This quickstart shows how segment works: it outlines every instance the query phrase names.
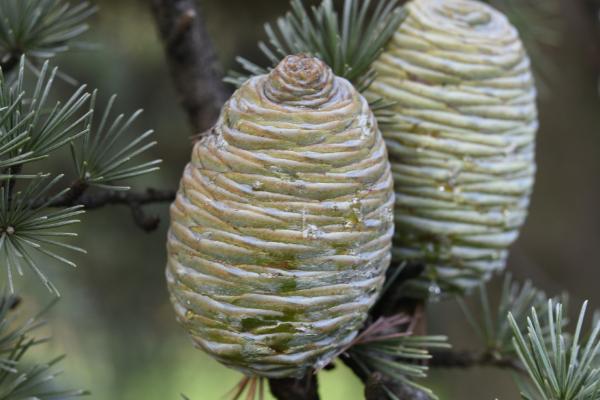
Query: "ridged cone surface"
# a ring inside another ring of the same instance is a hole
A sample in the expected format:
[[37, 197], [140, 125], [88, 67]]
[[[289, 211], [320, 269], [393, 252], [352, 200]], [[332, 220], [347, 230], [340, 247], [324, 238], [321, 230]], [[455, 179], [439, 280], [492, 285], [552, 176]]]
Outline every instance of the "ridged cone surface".
[[393, 259], [421, 262], [428, 266], [425, 277], [410, 287], [418, 292], [470, 288], [488, 278], [492, 272], [505, 268], [509, 245], [516, 239], [526, 216], [535, 173], [534, 147], [537, 128], [536, 93], [529, 60], [516, 30], [502, 14], [480, 1], [462, 0], [414, 0], [406, 5], [407, 17], [374, 67], [378, 75], [367, 96], [382, 97], [395, 101], [394, 112], [399, 122], [382, 128], [392, 165], [396, 195], [396, 231]]
[[345, 80], [334, 76], [331, 70], [319, 60], [306, 56], [289, 56], [269, 74], [250, 79], [232, 97], [223, 108], [220, 119], [210, 134], [195, 145], [191, 161], [185, 169], [176, 201], [172, 205], [168, 249], [167, 281], [178, 319], [199, 346], [224, 364], [250, 375], [269, 377], [301, 376], [311, 367], [322, 368], [353, 338], [362, 325], [382, 286], [390, 258], [393, 229], [393, 184], [385, 144], [366, 100]]

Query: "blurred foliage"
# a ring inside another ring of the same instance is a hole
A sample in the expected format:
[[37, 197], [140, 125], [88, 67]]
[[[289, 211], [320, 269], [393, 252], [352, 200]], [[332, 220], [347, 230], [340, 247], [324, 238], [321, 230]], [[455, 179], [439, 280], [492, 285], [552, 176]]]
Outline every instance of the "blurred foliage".
[[548, 54], [547, 50], [557, 48], [561, 43], [563, 38], [565, 25], [561, 7], [560, 0], [483, 0], [506, 14], [512, 23], [516, 26], [532, 60], [538, 88], [543, 95], [551, 95], [553, 82], [560, 78], [559, 68], [555, 60]]
[[19, 307], [20, 299], [5, 293], [0, 298], [0, 399], [7, 400], [54, 400], [71, 398], [89, 394], [83, 390], [65, 390], [58, 388], [55, 381], [60, 372], [55, 366], [65, 357], [60, 356], [43, 363], [33, 363], [25, 357], [31, 349], [48, 341], [48, 338], [39, 339], [33, 336], [33, 332], [46, 324], [41, 318], [54, 303], [52, 303], [37, 314], [23, 321], [18, 319], [15, 309]]
[[[0, 72], [0, 144], [3, 169], [3, 178], [0, 190], [0, 253], [6, 262], [8, 288], [14, 293], [13, 274], [23, 275], [23, 264], [30, 268], [52, 292], [58, 294], [56, 287], [52, 284], [33, 257], [32, 252], [38, 252], [68, 265], [76, 265], [47, 247], [83, 251], [60, 240], [76, 235], [60, 229], [78, 222], [74, 217], [82, 213], [81, 207], [69, 207], [62, 209], [46, 210], [46, 205], [69, 190], [64, 190], [52, 195], [52, 190], [63, 175], [58, 175], [51, 179], [41, 171], [33, 174], [21, 174], [23, 167], [45, 158], [63, 146], [88, 133], [83, 123], [87, 115], [76, 115], [90, 96], [84, 92], [84, 87], [79, 87], [64, 104], [57, 102], [50, 106], [47, 101], [57, 70], [48, 73], [48, 62], [44, 62], [31, 95], [25, 88], [25, 57], [22, 56], [15, 82], [6, 79]], [[23, 190], [16, 189], [11, 179], [28, 180]]]
[[[502, 285], [501, 291], [497, 301], [493, 301], [487, 288], [489, 284], [481, 285], [479, 289], [479, 303], [477, 308], [470, 307], [465, 299], [459, 296], [457, 299], [468, 323], [479, 338], [482, 349], [496, 359], [507, 359], [516, 356], [513, 340], [513, 328], [507, 316], [510, 312], [513, 320], [519, 326], [525, 325], [531, 309], [543, 309], [549, 300], [545, 293], [534, 286], [529, 279], [522, 284], [513, 280], [512, 274], [506, 272]], [[560, 302], [566, 307], [568, 303], [568, 297], [565, 293], [561, 298], [555, 300]], [[542, 314], [541, 325], [547, 328], [550, 322]], [[545, 329], [546, 334], [550, 329]], [[568, 322], [565, 317], [564, 323]]]
[[83, 43], [75, 40], [88, 30], [89, 26], [86, 21], [97, 9], [88, 2], [84, 1], [74, 4], [67, 3], [62, 0], [0, 0], [0, 64], [5, 66], [17, 63], [22, 54], [26, 54], [32, 60], [42, 60], [51, 58], [72, 48], [82, 47]]
[[[157, 142], [146, 142], [153, 130], [146, 132], [132, 139], [130, 126], [140, 114], [140, 110], [127, 119], [121, 114], [113, 120], [110, 115], [114, 97], [110, 100], [97, 129], [92, 129], [92, 120], [96, 112], [95, 105], [96, 93], [86, 93], [84, 85], [72, 88], [64, 101], [51, 101], [57, 68], [50, 69], [48, 61], [44, 62], [36, 77], [32, 72], [34, 84], [26, 85], [29, 78], [25, 72], [26, 56], [22, 55], [16, 75], [11, 80], [0, 71], [0, 213], [0, 253], [6, 262], [7, 286], [14, 292], [14, 275], [24, 275], [24, 265], [30, 268], [51, 291], [58, 295], [59, 291], [42, 269], [34, 254], [43, 255], [75, 268], [75, 263], [59, 254], [56, 250], [86, 253], [82, 249], [64, 241], [78, 235], [62, 229], [79, 222], [75, 217], [84, 212], [81, 206], [54, 207], [52, 203], [76, 189], [58, 184], [64, 174], [48, 174], [42, 165], [34, 162], [49, 158], [67, 145], [71, 145], [71, 152], [77, 175], [77, 185], [81, 187], [93, 186], [118, 190], [129, 190], [128, 186], [116, 186], [115, 182], [156, 171], [159, 160], [131, 165], [131, 160], [154, 146]], [[23, 168], [33, 172], [23, 174]], [[71, 167], [59, 171], [70, 171]]]

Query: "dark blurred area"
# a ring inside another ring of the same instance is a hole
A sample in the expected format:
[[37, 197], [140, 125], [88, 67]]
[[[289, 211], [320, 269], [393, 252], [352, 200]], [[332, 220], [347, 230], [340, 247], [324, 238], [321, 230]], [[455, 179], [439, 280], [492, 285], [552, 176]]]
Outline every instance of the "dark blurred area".
[[[89, 252], [78, 259], [79, 268], [73, 271], [57, 265], [48, 265], [49, 273], [63, 294], [63, 298], [50, 316], [54, 341], [47, 351], [68, 353], [64, 380], [71, 386], [91, 389], [94, 399], [153, 400], [178, 399], [180, 392], [195, 400], [219, 399], [241, 376], [222, 367], [193, 348], [185, 334], [175, 323], [164, 282], [165, 238], [168, 221], [167, 205], [157, 205], [148, 210], [161, 216], [160, 230], [148, 234], [136, 228], [126, 208], [116, 206], [88, 213], [79, 227], [79, 244]], [[519, 241], [513, 248], [509, 268], [518, 279], [530, 279], [551, 295], [567, 290], [572, 294], [572, 306], [577, 307], [582, 300], [589, 298], [594, 306], [600, 306], [598, 283], [600, 279], [600, 176], [600, 100], [598, 90], [598, 76], [600, 72], [600, 27], [598, 16], [600, 1], [562, 0], [560, 13], [561, 39], [559, 46], [545, 46], [543, 62], [552, 62], [556, 68], [539, 103], [541, 126], [538, 138], [538, 174], [530, 215]], [[162, 49], [147, 1], [96, 0], [100, 8], [85, 39], [99, 45], [98, 50], [69, 53], [58, 60], [61, 69], [91, 87], [100, 89], [100, 97], [104, 102], [113, 93], [118, 93], [117, 110], [128, 113], [144, 107], [145, 112], [135, 127], [140, 133], [149, 128], [156, 129], [158, 143], [152, 155], [164, 160], [161, 171], [130, 182], [135, 187], [175, 188], [191, 149], [191, 132], [171, 84]], [[237, 55], [260, 61], [256, 41], [264, 38], [262, 25], [289, 9], [286, 0], [203, 0], [202, 4], [209, 29], [225, 71], [236, 67], [234, 59]], [[445, 371], [434, 371], [430, 380], [442, 399], [517, 399], [517, 391], [509, 373], [491, 370]], [[435, 304], [430, 310], [429, 327], [431, 333], [448, 333], [458, 349], [474, 344], [473, 335], [455, 303]], [[321, 391], [325, 400], [362, 399], [360, 383], [349, 372], [340, 366], [323, 374]], [[29, 276], [20, 282], [22, 292], [35, 292], [40, 303], [46, 302], [50, 296], [34, 277]], [[56, 160], [55, 170], [67, 170], [69, 166], [66, 161]], [[63, 91], [71, 90], [66, 83], [61, 83]]]

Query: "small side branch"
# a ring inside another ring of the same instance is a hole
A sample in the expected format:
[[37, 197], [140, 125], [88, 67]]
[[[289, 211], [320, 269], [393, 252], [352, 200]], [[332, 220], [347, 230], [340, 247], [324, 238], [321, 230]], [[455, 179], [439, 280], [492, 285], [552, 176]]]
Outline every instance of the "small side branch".
[[4, 55], [2, 59], [0, 59], [0, 67], [3, 73], [6, 74], [11, 71], [16, 67], [18, 66], [21, 55], [20, 53], [11, 52]]
[[426, 393], [400, 381], [393, 381], [385, 377], [381, 374], [377, 372], [368, 375], [351, 357], [345, 355], [340, 358], [354, 373], [364, 384], [364, 394], [366, 400], [390, 400], [389, 391], [399, 400], [432, 400]]
[[[395, 278], [395, 282], [378, 302], [370, 314], [377, 318], [383, 316], [395, 315], [399, 313], [405, 313], [412, 316], [417, 310], [421, 302], [421, 300], [405, 297], [405, 292], [401, 283], [417, 278], [424, 272], [425, 268], [424, 264], [409, 263], [401, 267], [399, 263], [392, 263], [389, 270], [394, 270], [398, 268], [403, 268], [399, 275]], [[424, 333], [419, 330], [419, 334]]]
[[441, 368], [461, 368], [463, 369], [477, 367], [493, 367], [503, 369], [510, 369], [523, 374], [525, 371], [522, 365], [514, 358], [498, 357], [489, 352], [457, 351], [445, 350], [432, 352], [432, 358], [429, 363], [430, 367]]
[[[111, 205], [124, 205], [130, 208], [134, 221], [138, 227], [147, 232], [154, 231], [159, 225], [160, 219], [156, 216], [146, 214], [143, 206], [156, 203], [171, 203], [175, 198], [176, 194], [176, 190], [169, 190], [148, 188], [144, 192], [126, 191], [106, 190], [91, 192], [92, 193], [85, 192], [86, 186], [76, 182], [71, 186], [71, 190], [50, 203], [48, 207], [68, 207], [81, 205], [87, 210], [96, 209]], [[33, 208], [39, 207], [46, 203], [47, 199], [42, 199], [36, 204], [32, 205]]]
[[69, 206], [82, 205], [87, 209], [95, 209], [110, 205], [127, 205], [136, 204], [140, 206], [156, 203], [172, 202], [175, 198], [176, 190], [147, 188], [144, 192], [128, 191], [106, 190], [90, 193], [86, 193], [82, 195], [74, 201], [69, 200], [68, 197], [59, 197], [48, 206], [52, 207], [65, 207]]
[[206, 30], [201, 11], [194, 0], [152, 0], [152, 6], [158, 28], [164, 44], [167, 60], [176, 89], [179, 95], [181, 104], [187, 113], [195, 135], [208, 130], [218, 118], [221, 107], [228, 97], [228, 92], [222, 80], [222, 75], [216, 53], [211, 40]]

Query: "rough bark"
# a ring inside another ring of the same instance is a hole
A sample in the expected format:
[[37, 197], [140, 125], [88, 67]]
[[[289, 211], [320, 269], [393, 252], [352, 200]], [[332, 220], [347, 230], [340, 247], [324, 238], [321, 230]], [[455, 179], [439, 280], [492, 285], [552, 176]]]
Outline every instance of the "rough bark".
[[205, 27], [202, 11], [194, 0], [151, 0], [153, 10], [160, 35], [163, 41], [168, 65], [182, 106], [187, 113], [194, 134], [199, 134], [209, 129], [217, 119], [222, 105], [228, 97], [228, 92], [222, 80], [222, 74], [215, 49]]

